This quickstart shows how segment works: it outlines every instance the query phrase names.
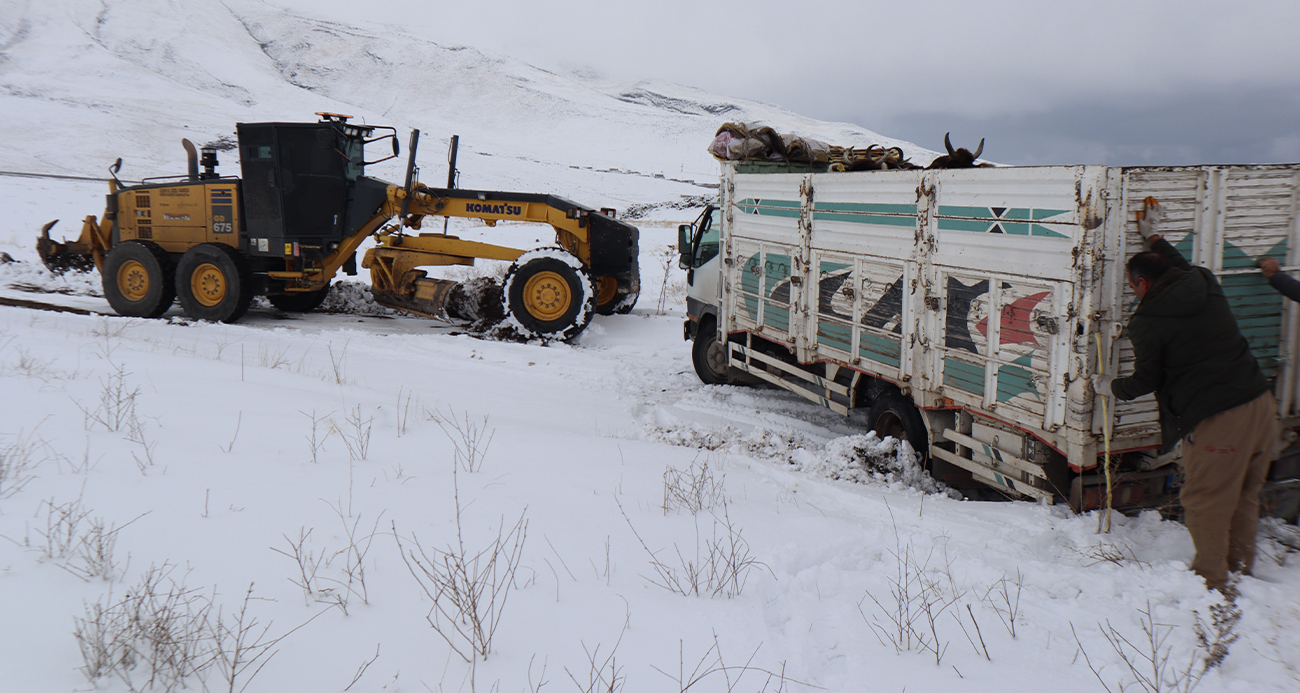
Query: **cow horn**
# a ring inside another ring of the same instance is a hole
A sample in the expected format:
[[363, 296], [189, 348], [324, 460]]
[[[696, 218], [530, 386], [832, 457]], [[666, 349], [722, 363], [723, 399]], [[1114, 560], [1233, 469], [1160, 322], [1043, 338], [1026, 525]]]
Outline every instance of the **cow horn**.
[[948, 153], [951, 156], [956, 154], [950, 142], [950, 133], [945, 133], [944, 143]]
[[984, 144], [984, 138], [981, 138], [980, 142], [972, 157], [972, 160], [977, 159], [981, 155]]

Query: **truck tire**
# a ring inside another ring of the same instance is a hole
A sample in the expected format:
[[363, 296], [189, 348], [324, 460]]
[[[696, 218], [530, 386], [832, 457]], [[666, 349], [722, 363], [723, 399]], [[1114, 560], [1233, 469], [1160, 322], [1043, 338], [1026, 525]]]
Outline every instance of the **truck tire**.
[[928, 457], [928, 433], [920, 412], [912, 401], [896, 391], [885, 392], [873, 402], [869, 410], [868, 422], [879, 438], [892, 437], [901, 440], [907, 440], [916, 453], [919, 462], [924, 464]]
[[735, 384], [739, 382], [738, 373], [727, 365], [728, 357], [726, 344], [718, 339], [716, 322], [712, 316], [707, 316], [701, 319], [692, 344], [692, 361], [698, 377], [706, 384]]
[[102, 281], [104, 294], [114, 311], [123, 316], [153, 318], [159, 317], [168, 310], [175, 300], [175, 289], [170, 258], [162, 248], [152, 242], [132, 240], [117, 244], [107, 255], [104, 262]]
[[293, 313], [307, 313], [311, 312], [320, 306], [328, 296], [330, 289], [329, 283], [324, 287], [315, 291], [275, 294], [266, 296], [270, 303], [281, 311]]
[[568, 340], [576, 336], [588, 325], [595, 310], [595, 291], [589, 274], [578, 259], [562, 248], [544, 248], [524, 253], [513, 263], [504, 280], [502, 294], [502, 305], [507, 318], [525, 336]]
[[193, 247], [183, 255], [176, 268], [176, 291], [186, 315], [194, 319], [229, 323], [237, 321], [247, 310], [253, 298], [252, 277], [244, 258], [232, 247], [210, 243]]

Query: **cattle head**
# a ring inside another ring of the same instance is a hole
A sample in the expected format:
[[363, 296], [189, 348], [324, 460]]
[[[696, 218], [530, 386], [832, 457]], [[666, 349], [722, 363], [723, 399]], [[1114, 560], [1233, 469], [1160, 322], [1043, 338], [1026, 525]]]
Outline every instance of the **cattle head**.
[[948, 169], [971, 168], [976, 167], [975, 160], [981, 155], [985, 140], [982, 138], [977, 148], [973, 153], [964, 148], [954, 149], [950, 141], [950, 133], [945, 133], [944, 143], [948, 154], [937, 158], [926, 168], [931, 169]]

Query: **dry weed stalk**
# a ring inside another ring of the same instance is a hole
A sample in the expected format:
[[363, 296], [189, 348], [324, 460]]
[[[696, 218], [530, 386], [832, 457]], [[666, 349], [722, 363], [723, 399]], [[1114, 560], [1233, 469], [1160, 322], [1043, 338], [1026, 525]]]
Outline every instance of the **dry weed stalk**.
[[702, 537], [698, 515], [695, 522], [695, 549], [691, 555], [685, 555], [676, 543], [672, 547], [677, 560], [666, 562], [658, 556], [663, 550], [656, 551], [649, 548], [619, 503], [619, 509], [636, 539], [649, 556], [655, 577], [642, 575], [651, 584], [685, 596], [701, 596], [731, 598], [742, 593], [750, 570], [769, 567], [754, 556], [740, 529], [730, 520], [724, 502], [721, 517], [712, 513], [711, 533], [708, 538]]
[[681, 509], [693, 514], [725, 504], [724, 475], [715, 474], [714, 465], [707, 459], [700, 461], [698, 455], [686, 469], [679, 469], [669, 466], [664, 473], [664, 496], [663, 509], [666, 514], [673, 509]]
[[1212, 607], [1212, 623], [1203, 625], [1197, 612], [1193, 612], [1197, 643], [1185, 652], [1175, 652], [1175, 644], [1169, 641], [1176, 626], [1155, 621], [1149, 600], [1145, 609], [1139, 609], [1142, 637], [1131, 640], [1107, 621], [1104, 626], [1098, 624], [1100, 632], [1122, 663], [1132, 681], [1126, 682], [1122, 677], [1111, 686], [1102, 675], [1105, 668], [1094, 665], [1072, 624], [1071, 629], [1087, 665], [1104, 689], [1110, 693], [1120, 693], [1134, 686], [1147, 693], [1191, 693], [1209, 670], [1219, 665], [1228, 654], [1228, 647], [1238, 638], [1234, 630], [1240, 617], [1240, 611], [1231, 601]]
[[484, 416], [481, 423], [471, 421], [468, 412], [463, 412], [459, 419], [450, 407], [445, 415], [437, 409], [426, 411], [426, 418], [436, 423], [453, 444], [456, 464], [463, 470], [474, 474], [480, 470], [495, 433], [495, 429], [488, 429], [489, 417]]
[[782, 661], [779, 670], [775, 671], [752, 665], [761, 645], [754, 650], [743, 665], [728, 665], [724, 659], [719, 638], [715, 632], [710, 646], [688, 672], [685, 668], [684, 646], [679, 640], [679, 667], [675, 675], [651, 664], [653, 669], [673, 681], [673, 689], [679, 693], [686, 693], [707, 679], [722, 675], [725, 681], [725, 690], [729, 692], [736, 690], [746, 675], [754, 673], [765, 677], [760, 693], [766, 693], [773, 684], [772, 693], [784, 693], [787, 689], [787, 683], [821, 690], [820, 687], [788, 677], [785, 672], [786, 664]]
[[526, 507], [510, 530], [505, 530], [503, 517], [496, 535], [482, 550], [474, 551], [466, 547], [463, 531], [463, 508], [459, 500], [456, 466], [452, 467], [456, 517], [456, 543], [444, 550], [422, 546], [414, 533], [410, 539], [410, 546], [404, 546], [393, 522], [392, 529], [399, 551], [412, 576], [434, 604], [425, 619], [459, 656], [471, 664], [480, 659], [486, 660], [517, 572], [527, 534]]

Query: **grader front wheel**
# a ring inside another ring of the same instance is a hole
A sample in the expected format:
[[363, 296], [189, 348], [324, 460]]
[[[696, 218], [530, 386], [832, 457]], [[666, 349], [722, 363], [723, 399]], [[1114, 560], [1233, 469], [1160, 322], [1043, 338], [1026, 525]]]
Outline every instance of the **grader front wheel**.
[[502, 301], [504, 312], [526, 336], [567, 340], [576, 336], [588, 325], [596, 305], [596, 294], [591, 277], [576, 257], [561, 248], [547, 248], [528, 252], [518, 258], [508, 272], [503, 286]]

